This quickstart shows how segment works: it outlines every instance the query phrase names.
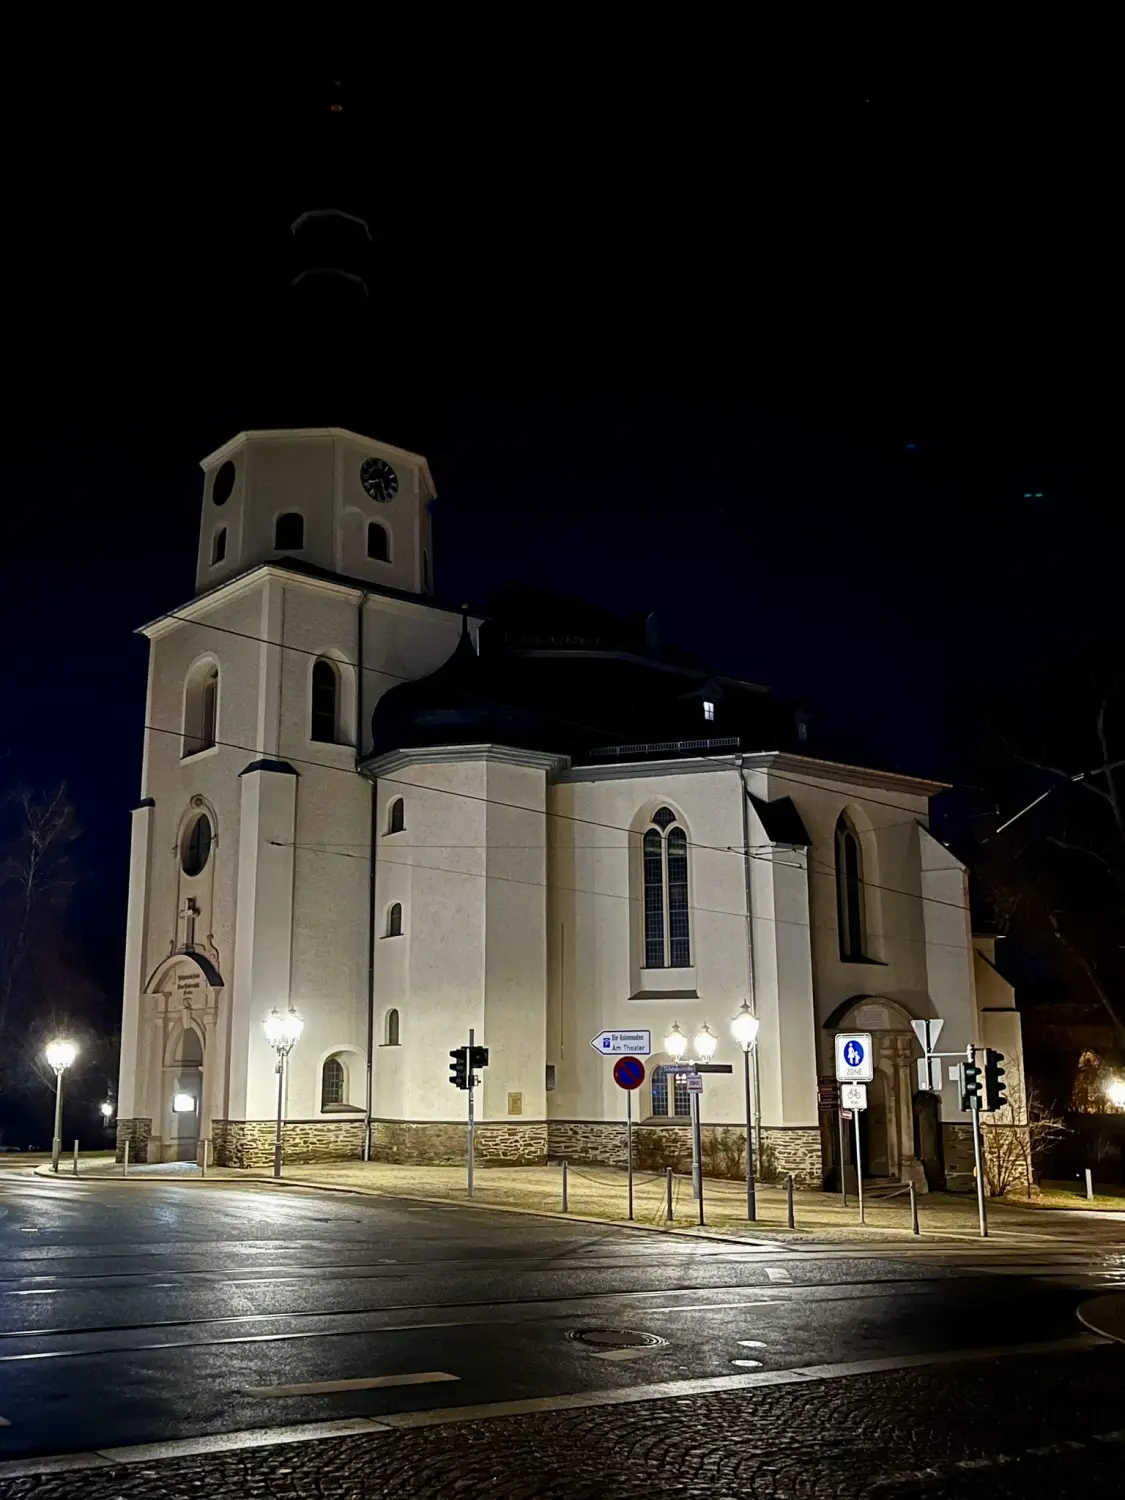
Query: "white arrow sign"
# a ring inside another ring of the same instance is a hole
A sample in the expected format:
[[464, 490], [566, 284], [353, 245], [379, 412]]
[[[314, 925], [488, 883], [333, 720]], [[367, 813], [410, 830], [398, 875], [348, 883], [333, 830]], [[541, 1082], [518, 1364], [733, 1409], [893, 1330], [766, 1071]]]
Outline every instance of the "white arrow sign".
[[940, 1033], [944, 1025], [944, 1019], [933, 1019], [931, 1020], [912, 1020], [911, 1026], [924, 1052], [927, 1056], [936, 1050]]
[[647, 1030], [611, 1030], [602, 1032], [592, 1039], [590, 1045], [601, 1054], [607, 1056], [617, 1056], [630, 1055], [638, 1057], [646, 1057], [651, 1055], [651, 1032]]

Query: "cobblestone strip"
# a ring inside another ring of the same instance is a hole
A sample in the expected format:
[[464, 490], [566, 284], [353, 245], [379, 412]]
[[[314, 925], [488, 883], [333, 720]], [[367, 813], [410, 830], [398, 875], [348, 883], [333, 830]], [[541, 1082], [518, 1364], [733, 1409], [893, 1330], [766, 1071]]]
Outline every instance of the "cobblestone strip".
[[0, 1482], [0, 1500], [200, 1500], [244, 1500], [248, 1497], [323, 1497], [328, 1500], [588, 1500], [805, 1500], [893, 1500], [1016, 1496], [1084, 1500], [1120, 1494], [1123, 1463], [1120, 1394], [1125, 1376], [1125, 1349], [1102, 1347], [1084, 1353], [903, 1369], [883, 1374], [439, 1426], [295, 1445], [280, 1445], [125, 1467], [43, 1474]]

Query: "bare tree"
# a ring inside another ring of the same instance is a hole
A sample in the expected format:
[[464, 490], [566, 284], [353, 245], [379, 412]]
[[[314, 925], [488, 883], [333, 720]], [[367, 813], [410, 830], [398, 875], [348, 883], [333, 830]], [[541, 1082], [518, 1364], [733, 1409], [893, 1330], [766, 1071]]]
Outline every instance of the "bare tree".
[[1001, 1110], [990, 1112], [981, 1116], [983, 1159], [987, 1186], [990, 1196], [1001, 1197], [1020, 1187], [1031, 1198], [1037, 1169], [1047, 1150], [1070, 1131], [1064, 1120], [1050, 1109], [1037, 1094], [1033, 1086], [1024, 1086], [1016, 1074], [1008, 1083], [1008, 1104]]
[[23, 786], [10, 791], [0, 802], [0, 1043], [15, 1025], [17, 1017], [33, 1008], [43, 970], [57, 957], [56, 933], [73, 885], [71, 847], [80, 832], [66, 789], [62, 784], [54, 792], [41, 797]]

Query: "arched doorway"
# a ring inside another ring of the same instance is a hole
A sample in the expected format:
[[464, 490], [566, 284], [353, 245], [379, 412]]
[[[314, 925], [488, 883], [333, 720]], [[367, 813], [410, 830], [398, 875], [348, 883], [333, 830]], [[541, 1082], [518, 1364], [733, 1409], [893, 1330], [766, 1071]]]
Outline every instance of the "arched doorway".
[[[924, 1172], [916, 1149], [914, 1117], [915, 1065], [918, 1043], [911, 1028], [912, 1014], [900, 1001], [880, 996], [858, 995], [838, 1006], [823, 1023], [827, 1037], [825, 1051], [829, 1052], [833, 1032], [869, 1032], [873, 1045], [874, 1078], [867, 1086], [868, 1107], [860, 1117], [864, 1177], [901, 1182], [914, 1181], [923, 1192], [930, 1181], [928, 1173]], [[940, 1120], [936, 1128], [940, 1143]]]
[[913, 1102], [914, 1153], [924, 1171], [927, 1185], [931, 1191], [943, 1190], [946, 1186], [940, 1097], [934, 1092], [925, 1091], [914, 1093]]
[[203, 1048], [199, 1033], [192, 1026], [183, 1026], [173, 1040], [171, 1062], [165, 1066], [165, 1137], [167, 1144], [165, 1160], [194, 1161], [197, 1157], [200, 1134], [200, 1119], [202, 1102]]

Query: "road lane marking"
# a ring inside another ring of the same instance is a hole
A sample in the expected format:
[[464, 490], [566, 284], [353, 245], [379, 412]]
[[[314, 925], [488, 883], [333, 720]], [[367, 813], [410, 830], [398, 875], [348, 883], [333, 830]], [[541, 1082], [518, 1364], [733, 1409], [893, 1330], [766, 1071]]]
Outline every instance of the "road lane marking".
[[276, 1398], [324, 1394], [364, 1389], [376, 1389], [417, 1385], [460, 1380], [457, 1376], [444, 1372], [424, 1372], [271, 1386], [249, 1386], [241, 1388], [242, 1394], [265, 1398]]
[[772, 1282], [791, 1282], [792, 1278], [789, 1271], [785, 1268], [770, 1266], [764, 1268], [768, 1279]]
[[786, 1305], [789, 1299], [759, 1299], [761, 1300], [683, 1305], [679, 1304], [661, 1307], [644, 1307], [636, 1311], [646, 1313], [658, 1313], [723, 1310], [764, 1306]]

